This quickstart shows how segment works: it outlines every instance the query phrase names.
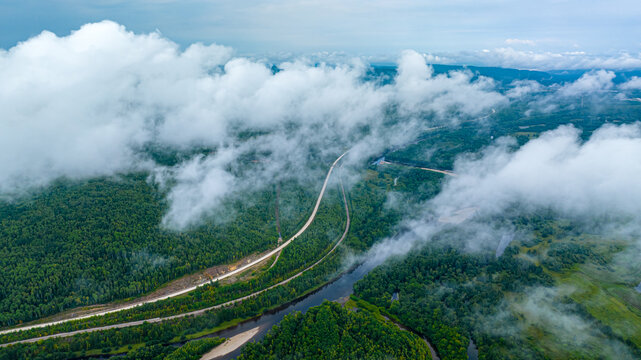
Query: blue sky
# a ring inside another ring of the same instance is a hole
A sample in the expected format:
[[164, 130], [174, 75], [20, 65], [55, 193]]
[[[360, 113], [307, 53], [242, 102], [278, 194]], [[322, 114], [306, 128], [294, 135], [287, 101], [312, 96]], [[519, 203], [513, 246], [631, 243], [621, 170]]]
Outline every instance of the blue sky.
[[592, 54], [615, 54], [623, 52], [638, 55], [641, 51], [641, 2], [626, 0], [599, 1], [589, 0], [541, 0], [537, 1], [505, 0], [476, 1], [472, 0], [426, 1], [400, 0], [393, 1], [283, 0], [268, 1], [246, 0], [241, 1], [187, 0], [106, 0], [98, 1], [76, 0], [0, 0], [0, 47], [6, 49], [47, 29], [62, 37], [86, 23], [110, 19], [137, 33], [159, 31], [166, 37], [184, 46], [194, 42], [217, 43], [233, 47], [239, 55], [284, 54], [289, 53], [302, 54], [326, 51], [369, 56], [396, 56], [402, 49], [414, 49], [421, 52], [442, 54], [505, 48], [536, 52], [586, 52]]

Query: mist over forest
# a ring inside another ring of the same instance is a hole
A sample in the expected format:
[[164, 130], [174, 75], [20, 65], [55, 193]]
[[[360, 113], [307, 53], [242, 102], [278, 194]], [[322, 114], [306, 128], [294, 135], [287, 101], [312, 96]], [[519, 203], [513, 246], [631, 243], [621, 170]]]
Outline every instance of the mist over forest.
[[[286, 314], [243, 348], [241, 358], [343, 358], [351, 354], [372, 358], [391, 353], [394, 358], [458, 359], [633, 358], [641, 357], [641, 186], [641, 75], [639, 59], [625, 52], [606, 57], [567, 52], [560, 55], [501, 49], [438, 56], [416, 50], [398, 51], [393, 62], [318, 53], [307, 56], [240, 56], [234, 48], [216, 44], [180, 45], [159, 32], [135, 32], [114, 21], [86, 23], [66, 36], [44, 31], [0, 52], [0, 269], [0, 359], [25, 358], [59, 359], [98, 356], [155, 359], [192, 355], [198, 358], [225, 341], [199, 339], [204, 336], [219, 336], [234, 326], [305, 299], [357, 269], [366, 269], [346, 295], [301, 313]], [[77, 337], [62, 336], [39, 343], [22, 342], [27, 339], [79, 330]], [[128, 323], [92, 336], [86, 329]], [[158, 319], [158, 324], [141, 326], [133, 321]]]

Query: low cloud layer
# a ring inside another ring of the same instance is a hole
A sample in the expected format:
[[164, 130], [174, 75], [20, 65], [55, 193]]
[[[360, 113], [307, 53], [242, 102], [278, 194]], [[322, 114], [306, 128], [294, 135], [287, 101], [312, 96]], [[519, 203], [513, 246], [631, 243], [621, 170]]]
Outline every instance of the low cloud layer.
[[[613, 257], [606, 268], [616, 274], [618, 281], [635, 286], [638, 282], [638, 267], [641, 202], [641, 190], [638, 184], [641, 174], [641, 123], [618, 126], [607, 124], [592, 133], [589, 139], [582, 141], [580, 131], [569, 125], [546, 132], [518, 148], [513, 138], [501, 138], [478, 154], [463, 156], [455, 163], [454, 170], [457, 176], [447, 177], [443, 190], [434, 198], [423, 204], [423, 210], [412, 219], [404, 222], [398, 234], [375, 245], [363, 258], [378, 265], [390, 257], [400, 257], [428, 243], [437, 246], [452, 246], [471, 252], [494, 252], [498, 258], [513, 239], [529, 240], [532, 235], [510, 223], [514, 216], [537, 213], [549, 214], [548, 210], [576, 224], [588, 226], [591, 233], [605, 234], [600, 241], [613, 243], [610, 252]], [[522, 296], [511, 296], [495, 309], [495, 314], [482, 320], [488, 326], [483, 330], [500, 337], [541, 331], [547, 337], [539, 339], [539, 344], [547, 343], [561, 353], [565, 348], [569, 354], [598, 354], [606, 358], [617, 356], [626, 359], [635, 358], [624, 343], [616, 339], [607, 328], [583, 313], [568, 297], [575, 291], [585, 291], [559, 285], [527, 289]], [[462, 221], [441, 221], [456, 218], [456, 214], [467, 214]], [[622, 250], [611, 250], [621, 245], [627, 240], [629, 246]]]
[[634, 76], [628, 81], [620, 85], [620, 88], [624, 90], [641, 90], [641, 78]]
[[[146, 143], [168, 136], [169, 128], [158, 126], [157, 121], [171, 122], [178, 118], [196, 124], [207, 116], [199, 111], [198, 87], [202, 87], [207, 69], [229, 59], [230, 50], [224, 47], [195, 45], [181, 53], [176, 45], [155, 34], [135, 35], [114, 23], [104, 22], [85, 26], [69, 36], [60, 38], [51, 33], [45, 32], [7, 51], [0, 52], [0, 166], [3, 170], [0, 174], [0, 191], [5, 193], [45, 184], [58, 177], [78, 178], [105, 175], [146, 166], [135, 153]], [[222, 134], [214, 129], [210, 133], [219, 141]]]
[[[326, 161], [350, 148], [348, 163], [356, 164], [388, 147], [405, 144], [423, 130], [436, 124], [456, 124], [459, 120], [484, 117], [493, 108], [535, 94], [552, 92], [554, 98], [582, 96], [615, 89], [612, 71], [589, 72], [573, 83], [549, 88], [532, 81], [520, 81], [504, 94], [499, 93], [493, 80], [464, 70], [436, 75], [426, 61], [433, 60], [414, 51], [400, 53], [397, 73], [390, 83], [367, 80], [368, 66], [356, 58], [331, 65], [296, 59], [277, 64], [277, 70], [264, 61], [235, 57], [231, 49], [223, 46], [195, 44], [184, 50], [156, 33], [138, 35], [111, 21], [86, 25], [64, 38], [45, 32], [0, 54], [0, 167], [0, 196], [7, 198], [42, 187], [59, 178], [82, 179], [142, 170], [153, 172], [155, 180], [168, 185], [170, 208], [164, 221], [169, 227], [182, 228], [197, 223], [201, 217], [210, 214], [225, 196], [235, 191], [249, 191], [276, 179], [286, 177], [311, 178], [324, 172], [310, 158]], [[197, 146], [212, 149], [210, 155], [193, 157], [171, 167], [157, 165], [146, 150], [151, 147], [188, 150]], [[250, 172], [240, 169], [239, 158], [244, 162], [255, 161]], [[638, 79], [634, 78], [618, 88], [633, 90]], [[509, 148], [506, 144], [493, 150], [498, 153]]]
[[[306, 176], [310, 156], [326, 160], [352, 147], [351, 162], [372, 155], [388, 146], [402, 144], [435, 122], [446, 122], [476, 116], [507, 102], [507, 98], [495, 91], [493, 81], [464, 71], [434, 76], [423, 55], [408, 50], [399, 57], [398, 76], [388, 85], [366, 80], [368, 66], [356, 59], [335, 65], [317, 64], [301, 59], [280, 63], [277, 70], [262, 61], [233, 57], [233, 51], [224, 46], [195, 44], [184, 50], [156, 33], [138, 35], [113, 22], [88, 24], [64, 38], [45, 32], [0, 54], [0, 168], [0, 196], [10, 196], [41, 187], [60, 177], [75, 179], [103, 176], [138, 170], [153, 171], [156, 179], [171, 185], [166, 223], [181, 229], [206, 214], [228, 193], [283, 174], [283, 170], [298, 168], [297, 176]], [[194, 158], [170, 168], [156, 165], [145, 151], [149, 146], [182, 150], [202, 146], [215, 150], [207, 156]], [[243, 156], [259, 160], [249, 176], [241, 176], [236, 161]], [[396, 122], [389, 124], [389, 111], [394, 111]]]
[[558, 90], [559, 95], [566, 97], [573, 97], [603, 92], [612, 89], [614, 86], [613, 80], [616, 76], [614, 72], [603, 70], [598, 70], [583, 75], [576, 81], [565, 85]]
[[[557, 354], [565, 352], [567, 355], [592, 356], [596, 355], [605, 358], [634, 359], [635, 357], [626, 345], [620, 341], [609, 338], [604, 332], [604, 328], [596, 322], [585, 319], [576, 306], [563, 300], [576, 290], [565, 286], [556, 288], [537, 287], [528, 289], [523, 296], [517, 297], [504, 301], [499, 312], [493, 317], [486, 320], [486, 326], [485, 331], [496, 336], [503, 337], [518, 333], [537, 332], [544, 335], [537, 341], [542, 347], [553, 346]], [[515, 318], [522, 319], [518, 323], [514, 322]]]
[[513, 151], [514, 141], [508, 138], [498, 140], [496, 144], [485, 150], [479, 159], [462, 159], [456, 163], [454, 171], [459, 175], [449, 181], [442, 192], [434, 200], [433, 204], [440, 207], [475, 207], [487, 213], [499, 213], [514, 204], [543, 208], [551, 208], [568, 215], [614, 214], [633, 215], [641, 213], [641, 192], [636, 184], [641, 174], [641, 126], [637, 123], [623, 126], [606, 125], [594, 132], [586, 143], [581, 140], [579, 131], [571, 126], [562, 126], [555, 130], [544, 133], [538, 138], [529, 142], [517, 150]]
[[551, 210], [564, 217], [598, 225], [611, 235], [618, 234], [626, 238], [633, 238], [641, 229], [637, 226], [641, 211], [641, 190], [637, 185], [641, 170], [641, 123], [617, 126], [606, 124], [592, 134], [588, 140], [582, 140], [578, 129], [567, 125], [544, 133], [519, 148], [512, 137], [500, 138], [479, 153], [460, 157], [455, 163], [454, 170], [457, 176], [447, 178], [442, 191], [435, 197], [422, 205], [422, 212], [404, 222], [400, 233], [375, 246], [367, 256], [381, 261], [390, 256], [400, 256], [427, 242], [440, 241], [435, 237], [444, 230], [454, 231], [448, 239], [468, 251], [495, 251], [498, 256], [516, 235], [528, 237], [525, 233], [521, 235], [503, 214], [526, 214], [542, 210]]
[[[434, 54], [440, 62], [447, 63], [470, 64], [486, 66], [497, 66], [509, 68], [538, 70], [605, 69], [620, 70], [641, 68], [641, 54], [627, 53], [627, 52], [605, 56], [591, 54], [581, 51], [553, 52], [546, 52], [516, 49], [512, 47], [506, 47], [472, 52], [463, 52], [447, 54]], [[533, 46], [534, 42], [530, 43], [526, 40], [507, 39], [508, 45], [524, 45]]]

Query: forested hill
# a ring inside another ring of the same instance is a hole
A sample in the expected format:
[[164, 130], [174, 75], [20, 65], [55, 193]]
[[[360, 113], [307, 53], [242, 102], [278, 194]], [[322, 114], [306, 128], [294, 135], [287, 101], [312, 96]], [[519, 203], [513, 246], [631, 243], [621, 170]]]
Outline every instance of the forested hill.
[[286, 316], [282, 322], [273, 328], [263, 340], [258, 343], [247, 343], [239, 360], [277, 359], [279, 360], [296, 359], [332, 360], [337, 359], [403, 359], [410, 360], [431, 359], [429, 349], [426, 343], [413, 333], [401, 330], [393, 324], [383, 323], [367, 312], [356, 312], [344, 309], [340, 304], [326, 301], [323, 305], [311, 308], [304, 314], [298, 313]]
[[[271, 187], [255, 194], [251, 205], [241, 200], [230, 201], [228, 207], [239, 214], [223, 222], [210, 221], [203, 225], [185, 232], [177, 232], [165, 229], [160, 224], [167, 205], [163, 193], [147, 182], [145, 173], [115, 179], [103, 178], [77, 183], [62, 181], [36, 196], [9, 203], [0, 201], [0, 326], [12, 325], [50, 315], [69, 308], [138, 296], [182, 275], [215, 265], [234, 261], [254, 252], [274, 246], [277, 239], [274, 210], [275, 193]], [[290, 212], [284, 212], [281, 220], [285, 232], [289, 233], [308, 210], [314, 189], [306, 190], [292, 184], [284, 187], [281, 195]]]

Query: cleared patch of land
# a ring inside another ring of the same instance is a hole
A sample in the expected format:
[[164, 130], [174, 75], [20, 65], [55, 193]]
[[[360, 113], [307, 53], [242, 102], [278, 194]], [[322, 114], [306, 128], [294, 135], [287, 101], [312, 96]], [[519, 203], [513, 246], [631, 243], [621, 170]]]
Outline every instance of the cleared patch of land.
[[261, 327], [257, 327], [236, 335], [228, 339], [222, 344], [216, 347], [212, 350], [204, 355], [200, 360], [211, 360], [225, 355], [239, 348], [257, 334]]

